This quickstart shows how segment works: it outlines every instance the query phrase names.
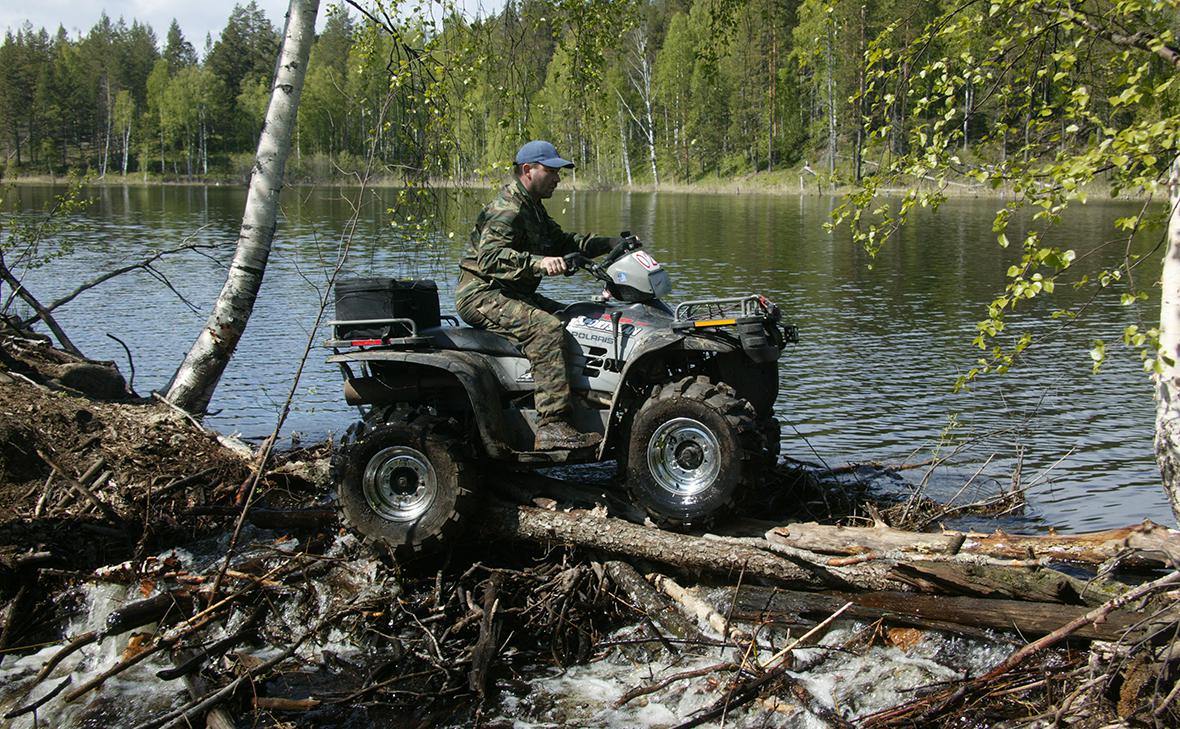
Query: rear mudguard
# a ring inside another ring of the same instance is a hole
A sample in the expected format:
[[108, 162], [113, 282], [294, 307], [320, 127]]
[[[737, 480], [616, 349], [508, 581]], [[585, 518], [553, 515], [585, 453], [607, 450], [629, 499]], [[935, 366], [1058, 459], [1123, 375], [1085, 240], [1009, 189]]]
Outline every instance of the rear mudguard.
[[367, 363], [396, 368], [400, 363], [414, 368], [430, 368], [449, 375], [465, 392], [486, 451], [492, 458], [506, 458], [514, 451], [498, 435], [507, 431], [503, 419], [501, 394], [498, 382], [486, 360], [486, 355], [472, 352], [450, 351], [439, 353], [375, 349], [350, 352], [330, 356], [327, 361], [336, 364]]

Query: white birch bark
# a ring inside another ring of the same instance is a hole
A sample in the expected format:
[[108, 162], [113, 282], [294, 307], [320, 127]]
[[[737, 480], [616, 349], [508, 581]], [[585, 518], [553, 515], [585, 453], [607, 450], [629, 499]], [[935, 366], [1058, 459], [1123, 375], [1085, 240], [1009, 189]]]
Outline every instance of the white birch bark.
[[621, 106], [617, 114], [623, 165], [625, 174], [626, 183], [629, 189], [633, 183], [625, 125], [625, 120]]
[[634, 30], [631, 35], [632, 44], [628, 56], [627, 78], [643, 103], [643, 119], [639, 118], [616, 88], [616, 93], [628, 113], [644, 135], [654, 185], [658, 187], [660, 182], [657, 165], [652, 83], [653, 79], [653, 68], [647, 55], [647, 27], [643, 26]]
[[223, 288], [204, 328], [174, 376], [166, 395], [167, 399], [185, 410], [195, 413], [204, 412], [246, 326], [261, 286], [274, 234], [280, 193], [314, 34], [314, 26], [319, 0], [290, 0], [288, 14], [271, 97], [259, 142], [235, 256]]
[[123, 154], [122, 173], [124, 177], [127, 175], [131, 127], [130, 122], [129, 121], [123, 133]]
[[827, 37], [827, 73], [828, 139], [829, 167], [829, 185], [834, 189], [835, 183], [837, 144], [837, 127], [836, 104], [834, 82], [834, 40], [835, 30], [829, 21]]
[[1156, 417], [1155, 452], [1164, 487], [1176, 518], [1180, 522], [1180, 156], [1173, 163], [1170, 184], [1171, 213], [1168, 231], [1168, 242], [1161, 274], [1160, 337], [1160, 355], [1163, 360], [1163, 370], [1155, 376], [1157, 412]]
[[111, 137], [113, 125], [113, 104], [110, 91], [110, 80], [108, 75], [105, 86], [106, 90], [106, 123], [104, 144], [100, 167], [100, 172], [99, 179], [105, 178], [107, 172]]

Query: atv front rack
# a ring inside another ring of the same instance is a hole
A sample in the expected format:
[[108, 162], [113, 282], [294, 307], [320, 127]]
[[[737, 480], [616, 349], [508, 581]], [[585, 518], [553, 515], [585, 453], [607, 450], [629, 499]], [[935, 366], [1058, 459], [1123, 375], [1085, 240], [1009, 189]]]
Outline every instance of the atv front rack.
[[696, 300], [679, 303], [674, 312], [673, 331], [683, 334], [695, 331], [724, 329], [733, 326], [743, 349], [756, 361], [771, 361], [777, 357], [786, 343], [799, 341], [796, 326], [787, 325], [780, 328], [781, 312], [773, 302], [761, 295], [747, 295], [739, 297]]
[[731, 318], [770, 318], [776, 322], [779, 318], [777, 306], [762, 296], [753, 294], [739, 297], [695, 300], [680, 303], [676, 306], [673, 326], [682, 325], [695, 326], [698, 322]]

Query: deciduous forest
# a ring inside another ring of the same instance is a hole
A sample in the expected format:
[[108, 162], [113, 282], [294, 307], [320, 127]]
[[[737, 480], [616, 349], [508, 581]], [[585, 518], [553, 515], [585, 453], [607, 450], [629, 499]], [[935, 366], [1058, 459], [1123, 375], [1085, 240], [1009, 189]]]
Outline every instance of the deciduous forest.
[[[1028, 117], [1039, 104], [988, 105], [989, 84], [963, 83], [952, 109], [923, 103], [941, 84], [935, 75], [889, 68], [911, 63], [904, 52], [930, 20], [947, 11], [946, 2], [726, 0], [522, 0], [482, 17], [465, 17], [443, 2], [374, 10], [344, 5], [330, 8], [312, 52], [290, 171], [295, 179], [312, 180], [344, 176], [358, 167], [371, 139], [390, 178], [472, 179], [498, 171], [524, 137], [548, 137], [579, 162], [579, 182], [601, 186], [685, 183], [752, 173], [793, 186], [801, 173], [811, 182], [857, 179], [884, 156], [909, 152], [913, 129], [950, 115], [966, 159], [997, 161], [1030, 151], [1029, 133], [1047, 133]], [[82, 36], [27, 25], [8, 31], [0, 50], [0, 139], [4, 176], [60, 176], [72, 171], [169, 179], [245, 177], [263, 118], [280, 30], [253, 2], [235, 7], [218, 36], [192, 40], [175, 21], [163, 34], [133, 18], [103, 18]], [[1174, 91], [1129, 106], [1116, 98], [1131, 71], [1098, 46], [1066, 59], [1049, 42], [1007, 59], [1009, 73], [1028, 72], [1027, 94], [1043, 107], [1065, 88], [1088, 87], [1098, 116], [1118, 125], [1156, 117]], [[970, 59], [985, 54], [968, 36], [934, 38], [946, 48], [925, 48], [928, 56]], [[1057, 143], [1040, 151], [1050, 153], [1087, 145], [1087, 136], [1059, 131]], [[873, 73], [897, 70], [886, 89], [866, 79], [865, 52], [874, 60]], [[1157, 57], [1145, 73], [1169, 78], [1170, 63]], [[871, 139], [864, 132], [866, 122], [889, 131]], [[1060, 31], [1049, 21], [1039, 32], [1050, 38]]]

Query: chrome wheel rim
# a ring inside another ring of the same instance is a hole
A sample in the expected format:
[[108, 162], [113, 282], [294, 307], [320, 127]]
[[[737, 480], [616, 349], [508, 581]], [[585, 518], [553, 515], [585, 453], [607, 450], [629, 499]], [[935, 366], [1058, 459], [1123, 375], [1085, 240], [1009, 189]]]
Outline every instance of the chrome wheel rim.
[[699, 421], [689, 418], [675, 418], [660, 425], [650, 437], [647, 449], [647, 458], [649, 469], [654, 479], [663, 489], [682, 497], [691, 497], [708, 489], [716, 480], [720, 471], [720, 443], [712, 431]]
[[363, 476], [362, 486], [365, 499], [374, 512], [386, 519], [401, 522], [414, 521], [426, 513], [435, 500], [437, 476], [429, 460], [420, 452], [410, 447], [398, 446], [382, 449], [370, 459]]

